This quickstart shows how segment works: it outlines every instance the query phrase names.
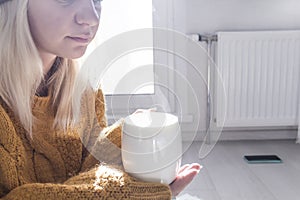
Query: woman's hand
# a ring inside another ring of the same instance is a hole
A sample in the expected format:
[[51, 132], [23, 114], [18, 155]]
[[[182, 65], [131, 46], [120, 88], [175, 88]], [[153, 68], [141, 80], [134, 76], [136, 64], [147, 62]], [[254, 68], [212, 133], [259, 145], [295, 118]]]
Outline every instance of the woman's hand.
[[193, 179], [199, 172], [202, 167], [198, 164], [196, 163], [192, 163], [194, 164], [187, 164], [181, 167], [179, 170], [175, 180], [170, 184], [170, 188], [172, 193], [172, 196], [177, 196]]

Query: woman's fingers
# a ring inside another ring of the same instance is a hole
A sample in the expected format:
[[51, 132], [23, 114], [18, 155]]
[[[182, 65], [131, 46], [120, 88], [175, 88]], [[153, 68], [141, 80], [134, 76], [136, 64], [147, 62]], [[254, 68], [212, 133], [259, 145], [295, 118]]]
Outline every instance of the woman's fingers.
[[170, 186], [171, 191], [173, 196], [177, 196], [193, 179], [199, 172], [201, 168], [201, 167], [199, 164], [195, 163], [192, 164], [184, 165], [179, 171], [177, 176], [175, 180]]
[[193, 163], [191, 164], [186, 164], [181, 167], [178, 172], [178, 174], [179, 174], [187, 169], [194, 169], [199, 170], [203, 167], [197, 163]]
[[190, 166], [190, 164], [186, 164], [182, 166], [181, 167], [178, 172], [178, 174], [179, 174]]

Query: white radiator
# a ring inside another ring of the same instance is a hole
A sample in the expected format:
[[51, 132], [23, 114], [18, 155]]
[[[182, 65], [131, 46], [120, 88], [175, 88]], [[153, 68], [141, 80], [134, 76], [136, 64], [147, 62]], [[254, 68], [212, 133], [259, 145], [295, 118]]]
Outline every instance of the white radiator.
[[298, 125], [299, 106], [300, 74], [300, 31], [264, 31], [260, 32], [222, 32], [218, 33], [217, 67], [225, 89], [225, 99], [217, 96], [222, 97], [222, 88], [216, 83], [216, 118], [217, 126], [222, 126], [222, 118], [225, 122], [224, 127], [234, 127], [289, 126], [294, 126]]

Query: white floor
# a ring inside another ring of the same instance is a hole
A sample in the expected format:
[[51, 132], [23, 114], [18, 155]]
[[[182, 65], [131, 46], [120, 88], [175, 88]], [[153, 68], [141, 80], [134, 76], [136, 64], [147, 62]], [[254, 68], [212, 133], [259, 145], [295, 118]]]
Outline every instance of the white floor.
[[[198, 152], [202, 144], [201, 142], [195, 142], [191, 145], [186, 143], [185, 146], [190, 146], [183, 156], [182, 164], [196, 162], [201, 164], [203, 168], [197, 177], [193, 181], [177, 198], [181, 200], [192, 200], [196, 199], [205, 200], [296, 200], [300, 199], [300, 144], [295, 144], [295, 140], [276, 140], [272, 141], [224, 141], [218, 142], [211, 152], [201, 161], [198, 157]], [[248, 164], [243, 159], [244, 154], [277, 154], [283, 160], [283, 164]]]

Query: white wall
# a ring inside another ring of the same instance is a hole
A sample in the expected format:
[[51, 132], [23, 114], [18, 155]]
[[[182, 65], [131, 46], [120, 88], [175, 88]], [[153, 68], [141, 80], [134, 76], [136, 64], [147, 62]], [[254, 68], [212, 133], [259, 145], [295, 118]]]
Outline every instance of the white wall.
[[[205, 34], [211, 34], [220, 31], [232, 31], [255, 30], [300, 30], [300, 0], [174, 0], [173, 10], [174, 14], [173, 23], [174, 29], [186, 34], [196, 33]], [[206, 130], [206, 125], [205, 116], [207, 111], [206, 104], [206, 89], [205, 80], [201, 80], [192, 72], [196, 69], [187, 68], [185, 70], [181, 68], [186, 64], [177, 59], [175, 61], [177, 68], [187, 75], [187, 79], [191, 80], [193, 88], [197, 88], [197, 94], [200, 100], [201, 112], [201, 118], [199, 130]], [[188, 103], [186, 113], [196, 115], [200, 113], [193, 113], [193, 108]], [[205, 59], [203, 56], [203, 64], [201, 67], [206, 68]], [[207, 69], [197, 69], [205, 72]], [[180, 90], [182, 86], [177, 87]], [[189, 96], [192, 94], [186, 94]]]
[[[210, 33], [223, 30], [268, 30], [291, 29], [300, 29], [300, 0], [186, 0], [186, 23], [186, 32]], [[184, 0], [177, 0], [178, 4]]]

